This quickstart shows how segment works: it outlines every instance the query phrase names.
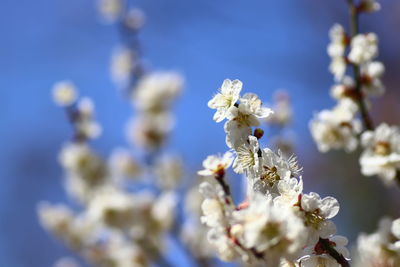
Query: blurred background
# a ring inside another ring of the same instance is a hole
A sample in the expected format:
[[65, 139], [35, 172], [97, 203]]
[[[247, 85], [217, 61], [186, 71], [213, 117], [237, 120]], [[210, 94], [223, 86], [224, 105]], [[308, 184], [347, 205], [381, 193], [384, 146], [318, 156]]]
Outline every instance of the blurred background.
[[[136, 5], [146, 13], [147, 22], [140, 35], [145, 56], [153, 68], [163, 70], [175, 69], [183, 73], [186, 81], [185, 90], [176, 107], [177, 125], [169, 146], [172, 151], [183, 154], [186, 170], [193, 173], [200, 168], [202, 160], [208, 155], [226, 150], [222, 125], [212, 122], [213, 111], [207, 108], [207, 102], [225, 78], [240, 79], [244, 84], [244, 91], [257, 93], [267, 103], [272, 101], [273, 92], [279, 88], [285, 88], [291, 97], [295, 114], [293, 129], [296, 134], [296, 153], [304, 170], [305, 192], [316, 191], [323, 196], [334, 195], [341, 204], [341, 211], [335, 219], [339, 232], [353, 241], [359, 232], [373, 231], [381, 215], [399, 216], [400, 189], [387, 189], [377, 178], [365, 178], [360, 175], [357, 154], [348, 155], [343, 152], [319, 154], [308, 130], [308, 122], [315, 111], [331, 107], [334, 103], [328, 96], [334, 78], [328, 73], [329, 58], [326, 54], [329, 28], [336, 22], [347, 24], [347, 11], [344, 1], [293, 0], [275, 1], [204, 0], [200, 1], [174, 0], [138, 0]], [[107, 155], [113, 147], [127, 145], [123, 129], [132, 109], [116, 89], [110, 78], [109, 67], [111, 53], [118, 43], [118, 32], [114, 26], [101, 23], [94, 0], [45, 0], [29, 1], [1, 0], [0, 15], [0, 130], [0, 266], [15, 267], [24, 266], [37, 267], [50, 266], [61, 256], [71, 253], [42, 229], [37, 221], [36, 206], [41, 199], [53, 202], [67, 201], [62, 184], [62, 172], [57, 162], [57, 156], [62, 143], [70, 137], [71, 131], [62, 110], [52, 103], [50, 91], [54, 82], [69, 78], [78, 86], [81, 95], [90, 96], [96, 102], [97, 118], [104, 130], [102, 137], [94, 142], [94, 146], [102, 155]], [[395, 0], [381, 0], [382, 8], [381, 12], [361, 17], [361, 31], [375, 31], [380, 39], [380, 59], [386, 66], [387, 72], [383, 80], [387, 88], [386, 96], [373, 102], [373, 116], [376, 122], [386, 121], [392, 124], [400, 124], [400, 74], [400, 2]]]

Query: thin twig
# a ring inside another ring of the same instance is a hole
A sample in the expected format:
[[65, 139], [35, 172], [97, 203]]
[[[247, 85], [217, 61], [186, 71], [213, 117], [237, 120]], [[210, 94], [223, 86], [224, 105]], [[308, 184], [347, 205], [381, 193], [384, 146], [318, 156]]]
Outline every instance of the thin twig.
[[330, 239], [327, 239], [319, 238], [319, 241], [317, 245], [319, 245], [321, 250], [325, 253], [329, 254], [332, 258], [333, 258], [343, 267], [350, 267], [350, 264], [347, 259], [334, 248], [329, 240]]

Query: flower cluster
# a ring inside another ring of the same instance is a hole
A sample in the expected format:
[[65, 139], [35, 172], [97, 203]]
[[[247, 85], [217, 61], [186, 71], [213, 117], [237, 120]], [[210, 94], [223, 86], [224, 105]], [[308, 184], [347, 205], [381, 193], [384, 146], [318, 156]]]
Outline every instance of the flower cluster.
[[[204, 169], [198, 172], [199, 175], [212, 178], [212, 182], [203, 182], [199, 188], [205, 199], [201, 206], [203, 213], [201, 220], [209, 228], [208, 239], [215, 248], [220, 258], [227, 261], [239, 259], [248, 264], [263, 264], [269, 266], [277, 266], [287, 264], [291, 266], [316, 266], [312, 263], [327, 263], [319, 266], [338, 266], [347, 260], [349, 253], [345, 247], [347, 240], [343, 237], [335, 236], [336, 228], [331, 219], [339, 212], [339, 205], [336, 199], [330, 197], [322, 198], [316, 193], [303, 194], [303, 184], [301, 176], [301, 170], [294, 157], [288, 158], [267, 148], [261, 148], [259, 142], [261, 129], [251, 129], [260, 124], [259, 120], [268, 117], [273, 113], [271, 109], [266, 108], [255, 94], [239, 95], [243, 84], [239, 81], [225, 80], [219, 92], [209, 103], [209, 107], [217, 110], [213, 118], [218, 122], [227, 119], [224, 129], [227, 135], [226, 143], [232, 150], [227, 152], [222, 156], [209, 156], [203, 163]], [[235, 204], [230, 193], [230, 189], [225, 178], [227, 171], [231, 166], [237, 174], [243, 174], [247, 182], [245, 200], [239, 205]]]
[[367, 176], [378, 175], [382, 180], [388, 184], [392, 184], [394, 181], [400, 170], [400, 129], [395, 126], [389, 126], [384, 123], [376, 127], [375, 131], [367, 131], [363, 133], [361, 140], [362, 146], [364, 147], [364, 151], [361, 155], [360, 159], [361, 169], [362, 173]]
[[378, 230], [372, 234], [362, 234], [358, 237], [355, 261], [355, 266], [360, 267], [366, 267], [383, 266], [394, 267], [400, 265], [400, 219], [393, 220], [389, 218], [383, 218], [379, 224]]
[[[331, 96], [339, 102], [332, 110], [324, 110], [316, 114], [310, 123], [310, 129], [319, 151], [326, 152], [332, 149], [343, 149], [347, 152], [352, 152], [360, 145], [365, 149], [360, 158], [361, 172], [367, 176], [378, 175], [387, 184], [391, 184], [399, 174], [400, 169], [399, 156], [399, 147], [400, 133], [397, 127], [383, 123], [374, 129], [369, 113], [370, 104], [367, 99], [372, 96], [380, 96], [386, 91], [381, 79], [385, 70], [384, 65], [375, 59], [378, 55], [378, 39], [375, 33], [358, 33], [358, 16], [363, 13], [376, 11], [380, 9], [380, 5], [373, 0], [364, 0], [355, 5], [353, 1], [349, 2], [352, 19], [352, 29], [351, 34], [347, 34], [344, 28], [338, 24], [334, 25], [330, 32], [331, 42], [328, 47], [328, 53], [332, 60], [330, 70], [335, 77], [336, 84], [331, 89]], [[349, 66], [352, 70], [352, 76], [346, 75]]]
[[[139, 56], [137, 33], [143, 22], [143, 14], [136, 9], [126, 10], [123, 1], [109, 0], [101, 0], [100, 9], [107, 18], [121, 24], [124, 43], [112, 56], [111, 73], [114, 81], [120, 86], [127, 87], [126, 93], [135, 110], [133, 121], [128, 128], [128, 140], [139, 147], [143, 148], [143, 159], [139, 159], [138, 153], [127, 148], [115, 148], [107, 160], [92, 149], [89, 142], [100, 135], [102, 129], [94, 119], [94, 105], [89, 98], [78, 99], [78, 93], [74, 85], [68, 81], [58, 82], [53, 89], [53, 98], [58, 105], [64, 107], [73, 128], [73, 138], [62, 147], [59, 157], [59, 161], [64, 170], [66, 190], [70, 198], [77, 202], [78, 207], [74, 208], [61, 204], [39, 203], [38, 212], [42, 226], [80, 254], [89, 263], [96, 266], [132, 267], [149, 266], [154, 262], [162, 261], [165, 247], [165, 237], [176, 225], [176, 217], [178, 199], [176, 191], [183, 173], [183, 164], [178, 156], [168, 154], [163, 151], [166, 138], [173, 126], [172, 105], [175, 99], [182, 89], [183, 80], [179, 74], [172, 72], [146, 72]], [[66, 259], [56, 263], [61, 266], [72, 262]]]

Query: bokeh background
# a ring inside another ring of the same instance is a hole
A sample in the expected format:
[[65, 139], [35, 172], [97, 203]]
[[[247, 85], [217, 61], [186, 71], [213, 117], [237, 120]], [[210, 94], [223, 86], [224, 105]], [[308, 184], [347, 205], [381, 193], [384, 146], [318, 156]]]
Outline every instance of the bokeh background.
[[[206, 103], [225, 78], [240, 79], [244, 82], [244, 90], [254, 92], [270, 103], [274, 89], [285, 88], [290, 93], [295, 113], [293, 128], [296, 134], [296, 152], [304, 169], [305, 190], [338, 197], [342, 209], [336, 219], [339, 231], [354, 241], [359, 231], [372, 231], [382, 215], [400, 216], [399, 203], [400, 189], [387, 189], [378, 179], [361, 177], [359, 169], [357, 155], [347, 155], [343, 152], [334, 152], [322, 155], [318, 153], [308, 130], [308, 122], [314, 112], [334, 105], [328, 94], [333, 79], [328, 72], [329, 59], [325, 52], [328, 41], [328, 30], [334, 22], [348, 23], [345, 1], [296, 0], [255, 0], [251, 1], [231, 0], [205, 0], [199, 1], [177, 0], [139, 0], [135, 3], [146, 13], [147, 22], [140, 36], [145, 56], [154, 69], [173, 69], [183, 72], [186, 80], [185, 91], [176, 107], [177, 127], [169, 146], [172, 151], [182, 154], [186, 160], [185, 167], [189, 172], [195, 172], [206, 155], [226, 151], [222, 126], [211, 121], [213, 111], [207, 108]], [[97, 117], [104, 129], [102, 137], [94, 142], [94, 147], [104, 155], [108, 154], [112, 147], [126, 145], [123, 128], [132, 110], [111, 81], [109, 73], [110, 55], [118, 41], [118, 34], [115, 27], [101, 23], [94, 0], [18, 0], [1, 0], [0, 17], [0, 266], [11, 267], [29, 266], [36, 267], [51, 266], [60, 256], [69, 255], [69, 251], [45, 232], [38, 223], [35, 209], [39, 200], [67, 201], [62, 186], [62, 173], [57, 161], [58, 149], [72, 133], [62, 111], [51, 102], [50, 89], [54, 82], [63, 79], [72, 79], [83, 95], [93, 97], [97, 108]], [[386, 64], [387, 72], [383, 80], [387, 87], [386, 95], [373, 103], [373, 118], [378, 121], [400, 124], [400, 48], [400, 2], [396, 0], [381, 0], [382, 12], [362, 17], [361, 30], [377, 32], [380, 38], [380, 59]], [[175, 264], [183, 266], [175, 256]]]

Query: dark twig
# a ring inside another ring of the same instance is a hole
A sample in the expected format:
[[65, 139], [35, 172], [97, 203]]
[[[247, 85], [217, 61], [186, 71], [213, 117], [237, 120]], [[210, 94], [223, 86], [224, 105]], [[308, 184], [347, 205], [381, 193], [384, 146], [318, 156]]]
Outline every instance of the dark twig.
[[325, 253], [329, 255], [333, 258], [343, 267], [350, 267], [350, 265], [347, 259], [335, 249], [329, 239], [327, 239], [319, 238], [319, 242], [317, 244], [321, 253]]

